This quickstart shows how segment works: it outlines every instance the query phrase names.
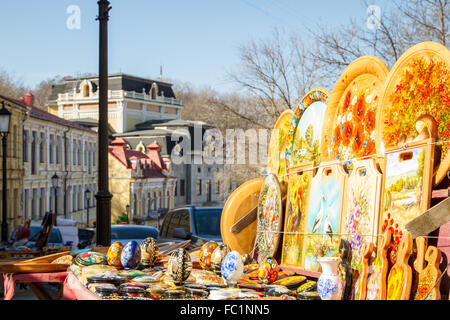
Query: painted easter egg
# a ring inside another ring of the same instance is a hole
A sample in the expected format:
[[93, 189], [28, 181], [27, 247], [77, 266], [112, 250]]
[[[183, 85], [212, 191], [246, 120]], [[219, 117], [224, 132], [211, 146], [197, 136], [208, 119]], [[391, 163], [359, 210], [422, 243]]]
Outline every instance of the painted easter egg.
[[122, 243], [119, 241], [115, 241], [117, 242], [112, 243], [108, 250], [106, 255], [108, 264], [112, 266], [117, 267], [119, 270], [122, 266], [121, 261], [121, 255], [124, 247]]
[[141, 249], [141, 264], [146, 267], [151, 266], [153, 266], [157, 260], [159, 254], [159, 250], [158, 245], [153, 237], [149, 237], [145, 239], [144, 239], [140, 245]]
[[167, 272], [173, 280], [176, 285], [183, 283], [187, 279], [191, 273], [192, 267], [192, 262], [189, 253], [183, 248], [179, 248], [172, 253], [168, 262]]
[[248, 254], [244, 254], [246, 255], [242, 255], [242, 258], [244, 265], [254, 264], [255, 262], [255, 260]]
[[272, 257], [267, 257], [260, 265], [258, 271], [258, 278], [260, 282], [265, 284], [269, 284], [277, 280], [278, 275], [279, 271], [279, 267], [277, 261]]
[[216, 273], [220, 275], [222, 262], [226, 255], [231, 251], [228, 245], [223, 243], [219, 245], [219, 246], [215, 248], [211, 256], [211, 265], [213, 269]]
[[211, 259], [212, 254], [217, 247], [218, 247], [218, 243], [214, 241], [209, 241], [209, 242], [204, 243], [199, 252], [198, 260], [201, 267], [206, 270], [212, 270]]
[[224, 278], [228, 285], [234, 285], [239, 279], [243, 275], [244, 265], [241, 255], [236, 251], [232, 251], [227, 254], [222, 262], [221, 269], [221, 273], [223, 278]]
[[141, 250], [139, 244], [134, 240], [132, 240], [125, 245], [122, 251], [120, 260], [122, 265], [125, 269], [134, 269], [139, 263], [141, 259]]
[[74, 260], [73, 260], [76, 265], [81, 266], [88, 266], [96, 264], [101, 264], [105, 265], [107, 264], [107, 260], [106, 256], [102, 253], [93, 251], [87, 251], [89, 252], [84, 252], [77, 255]]

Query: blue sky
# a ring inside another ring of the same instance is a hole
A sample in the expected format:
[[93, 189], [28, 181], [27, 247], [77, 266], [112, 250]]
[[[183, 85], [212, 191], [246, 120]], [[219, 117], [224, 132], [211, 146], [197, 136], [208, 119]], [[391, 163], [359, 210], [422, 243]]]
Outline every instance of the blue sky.
[[[109, 28], [109, 72], [122, 72], [143, 77], [158, 78], [161, 63], [163, 67], [163, 78], [183, 82], [189, 82], [199, 87], [207, 85], [220, 91], [231, 86], [225, 79], [226, 72], [238, 64], [238, 46], [250, 40], [268, 37], [275, 26], [288, 32], [295, 30], [306, 35], [305, 25], [314, 25], [317, 20], [337, 26], [352, 18], [363, 18], [367, 16], [361, 0], [336, 1], [326, 0], [307, 1], [295, 0], [110, 0], [112, 7]], [[55, 75], [75, 75], [79, 73], [98, 73], [98, 23], [95, 19], [98, 9], [96, 0], [2, 0], [0, 4], [0, 31], [2, 42], [0, 53], [0, 68], [21, 79], [24, 84], [32, 87], [42, 80]], [[66, 11], [70, 5], [77, 5], [81, 10], [81, 30], [67, 29], [66, 22], [70, 15]], [[386, 0], [373, 0], [369, 3], [380, 4]]]

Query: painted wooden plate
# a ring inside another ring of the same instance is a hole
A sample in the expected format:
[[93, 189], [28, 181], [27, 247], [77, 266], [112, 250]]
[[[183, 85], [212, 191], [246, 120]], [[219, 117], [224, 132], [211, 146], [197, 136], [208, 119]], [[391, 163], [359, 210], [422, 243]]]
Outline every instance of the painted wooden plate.
[[292, 110], [286, 110], [281, 114], [276, 123], [270, 139], [269, 147], [268, 152], [268, 171], [276, 175], [281, 183], [287, 182], [286, 171], [286, 164], [285, 157], [286, 143], [285, 145], [287, 133], [294, 113]]
[[230, 247], [231, 251], [237, 251], [242, 255], [250, 253], [254, 247], [256, 236], [256, 228], [257, 226], [256, 219], [253, 221], [239, 233], [231, 233], [231, 227], [238, 221], [257, 206], [260, 192], [264, 179], [265, 178], [257, 178], [246, 182], [237, 188], [228, 198], [224, 206], [221, 217], [221, 233], [224, 244], [225, 243]]
[[262, 186], [258, 202], [257, 221], [256, 247], [258, 251], [258, 262], [264, 261], [267, 258], [275, 255], [278, 245], [282, 228], [282, 224], [283, 212], [281, 188], [277, 177], [273, 174], [268, 174], [266, 177]]
[[[405, 52], [394, 65], [386, 81], [380, 101], [380, 107], [377, 112], [377, 135], [376, 140], [377, 150], [389, 149], [399, 144], [405, 137], [414, 138], [422, 135], [421, 129], [416, 126], [416, 120], [422, 115], [431, 115], [436, 120], [437, 128], [437, 141], [450, 141], [450, 51], [443, 45], [432, 42], [423, 42], [412, 47]], [[445, 177], [450, 166], [450, 144], [448, 143], [437, 144], [436, 148], [441, 150], [440, 162], [434, 172], [433, 185], [436, 186]]]
[[351, 171], [353, 159], [366, 157], [375, 154], [376, 122], [376, 117], [384, 84], [389, 72], [388, 67], [378, 58], [371, 56], [365, 56], [354, 60], [344, 71], [339, 78], [328, 100], [328, 105], [324, 121], [321, 148], [321, 154], [325, 161], [339, 160], [344, 162], [344, 168], [347, 172]]
[[322, 160], [321, 152], [322, 130], [329, 94], [325, 89], [319, 88], [315, 88], [307, 93], [301, 100], [296, 109], [292, 118], [287, 135], [286, 142], [286, 168], [287, 168], [306, 162], [313, 161], [317, 166]]

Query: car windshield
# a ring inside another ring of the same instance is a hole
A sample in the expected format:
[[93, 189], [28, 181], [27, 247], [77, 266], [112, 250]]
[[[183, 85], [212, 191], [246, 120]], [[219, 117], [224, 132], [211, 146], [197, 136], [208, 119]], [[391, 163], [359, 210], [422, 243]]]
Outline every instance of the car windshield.
[[[63, 242], [60, 231], [58, 229], [52, 228], [52, 229], [48, 243], [61, 243]], [[41, 227], [31, 227], [29, 241], [37, 241]]]
[[111, 238], [116, 240], [117, 239], [144, 239], [148, 237], [153, 237], [154, 239], [157, 235], [156, 230], [153, 228], [130, 227], [120, 227], [114, 228], [115, 227], [111, 228]]
[[194, 219], [198, 235], [209, 236], [216, 236], [221, 237], [220, 225], [221, 215], [222, 209], [218, 209], [216, 210], [194, 210]]

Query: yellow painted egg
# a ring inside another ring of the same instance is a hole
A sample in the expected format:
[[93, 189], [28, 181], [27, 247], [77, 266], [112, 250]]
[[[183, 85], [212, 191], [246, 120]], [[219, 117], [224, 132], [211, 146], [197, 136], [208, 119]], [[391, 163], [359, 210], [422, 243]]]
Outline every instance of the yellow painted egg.
[[212, 270], [211, 258], [212, 254], [217, 247], [218, 247], [218, 243], [214, 241], [210, 241], [203, 244], [203, 245], [200, 250], [198, 260], [201, 267], [206, 270]]
[[107, 260], [108, 264], [115, 267], [120, 269], [122, 267], [121, 258], [122, 251], [124, 247], [120, 241], [115, 241], [109, 248], [107, 254]]

